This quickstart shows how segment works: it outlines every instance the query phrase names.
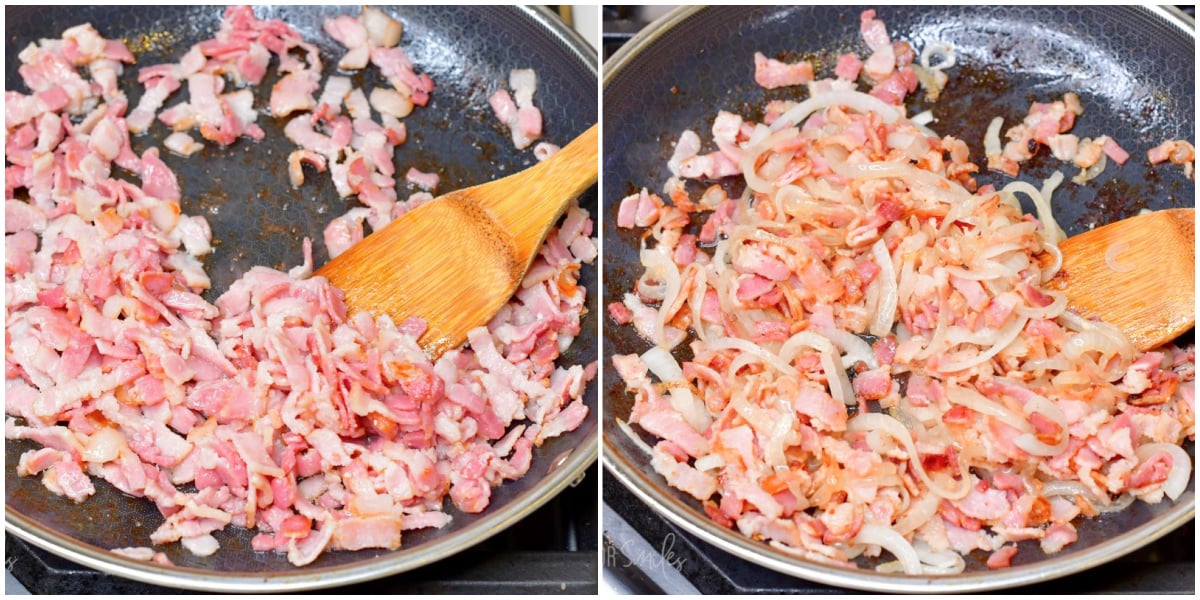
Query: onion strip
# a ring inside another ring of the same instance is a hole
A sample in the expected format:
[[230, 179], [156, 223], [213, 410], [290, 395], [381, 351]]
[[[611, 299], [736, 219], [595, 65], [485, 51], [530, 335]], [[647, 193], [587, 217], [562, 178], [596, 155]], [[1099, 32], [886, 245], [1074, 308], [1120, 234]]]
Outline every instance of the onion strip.
[[883, 337], [890, 334], [894, 323], [898, 300], [898, 293], [895, 270], [891, 255], [883, 238], [881, 238], [872, 245], [872, 254], [880, 270], [877, 278], [881, 285], [879, 302], [869, 328], [870, 333], [878, 337]]
[[853, 541], [856, 544], [862, 544], [877, 545], [891, 553], [902, 565], [905, 573], [911, 575], [920, 575], [923, 571], [922, 565], [915, 549], [903, 536], [891, 528], [871, 523], [863, 524]]
[[907, 454], [910, 467], [932, 492], [938, 496], [951, 500], [956, 500], [966, 497], [972, 488], [971, 480], [965, 466], [960, 460], [959, 465], [961, 489], [953, 490], [946, 489], [931, 479], [922, 464], [910, 431], [901, 423], [893, 417], [880, 413], [867, 413], [858, 415], [847, 422], [847, 432], [858, 432], [875, 430], [884, 431], [893, 437], [903, 445]]
[[878, 114], [884, 123], [892, 124], [904, 116], [903, 109], [889, 104], [871, 95], [855, 91], [833, 91], [812, 96], [788, 110], [778, 117], [771, 127], [772, 131], [777, 131], [785, 127], [793, 127], [802, 123], [809, 115], [818, 110], [834, 106], [844, 106], [862, 113], [872, 112]]
[[984, 140], [985, 157], [1000, 156], [1002, 153], [1002, 149], [1000, 137], [1000, 132], [1003, 126], [1004, 121], [1003, 117], [997, 116], [990, 123], [985, 133]]
[[1150, 443], [1139, 446], [1135, 452], [1142, 464], [1157, 454], [1166, 452], [1172, 459], [1171, 469], [1166, 480], [1162, 482], [1162, 490], [1172, 500], [1177, 500], [1185, 491], [1193, 469], [1191, 458], [1180, 446], [1163, 443]]
[[1105, 253], [1105, 264], [1113, 271], [1119, 273], [1124, 273], [1132, 271], [1136, 268], [1134, 264], [1121, 264], [1115, 258], [1130, 247], [1127, 241], [1118, 241], [1110, 244]]

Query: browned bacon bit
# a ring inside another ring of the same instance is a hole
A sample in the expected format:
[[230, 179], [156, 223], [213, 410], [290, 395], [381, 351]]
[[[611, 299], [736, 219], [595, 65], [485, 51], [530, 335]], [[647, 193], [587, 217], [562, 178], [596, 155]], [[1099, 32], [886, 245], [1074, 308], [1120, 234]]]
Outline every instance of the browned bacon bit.
[[1154, 165], [1169, 160], [1171, 163], [1184, 166], [1185, 175], [1190, 178], [1194, 178], [1194, 165], [1195, 157], [1194, 146], [1185, 140], [1167, 140], [1147, 152], [1149, 162]]

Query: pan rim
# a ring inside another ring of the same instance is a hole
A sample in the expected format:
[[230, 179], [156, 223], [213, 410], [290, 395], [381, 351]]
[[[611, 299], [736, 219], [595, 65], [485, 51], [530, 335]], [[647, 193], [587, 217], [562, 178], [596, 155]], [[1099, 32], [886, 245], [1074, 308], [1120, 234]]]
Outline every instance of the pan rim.
[[[706, 516], [654, 483], [629, 457], [614, 438], [623, 434], [604, 426], [601, 465], [635, 496], [658, 514], [687, 532], [729, 554], [783, 574], [837, 587], [864, 591], [898, 593], [959, 593], [992, 591], [1048, 581], [1096, 567], [1135, 551], [1163, 537], [1195, 517], [1195, 465], [1186, 498], [1162, 514], [1141, 525], [1096, 545], [1065, 555], [1052, 556], [1034, 563], [1004, 569], [936, 576], [914, 576], [878, 573], [873, 571], [844, 569], [792, 557], [731, 531], [717, 526]], [[641, 30], [603, 64], [603, 87], [605, 91], [615, 78], [662, 37], [693, 16], [710, 7], [704, 6], [683, 6], [672, 10]], [[1196, 36], [1194, 19], [1175, 6], [1140, 6], [1140, 8], [1176, 27], [1193, 40]]]
[[[356, 584], [409, 571], [452, 556], [490, 539], [531, 514], [565, 489], [581, 481], [587, 468], [598, 461], [600, 414], [593, 414], [596, 425], [558, 466], [552, 466], [550, 472], [535, 486], [497, 510], [488, 513], [479, 521], [449, 535], [414, 547], [400, 549], [360, 562], [300, 572], [234, 573], [185, 567], [166, 567], [131, 559], [63, 535], [45, 527], [6, 504], [4, 521], [5, 531], [50, 553], [84, 566], [139, 582], [185, 590], [230, 593], [307, 591]], [[583, 66], [595, 77], [599, 74], [597, 53], [579, 33], [569, 28], [544, 6], [512, 5], [515, 10], [562, 44], [572, 60]], [[600, 397], [599, 380], [590, 383], [596, 387], [598, 403]]]

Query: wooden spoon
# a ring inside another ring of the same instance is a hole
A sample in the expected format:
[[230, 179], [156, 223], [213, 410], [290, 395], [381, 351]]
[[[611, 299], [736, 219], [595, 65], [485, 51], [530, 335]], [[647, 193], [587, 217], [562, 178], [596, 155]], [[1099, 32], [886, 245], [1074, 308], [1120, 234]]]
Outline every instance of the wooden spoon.
[[397, 324], [412, 316], [423, 318], [429, 327], [418, 342], [433, 359], [463, 343], [469, 330], [487, 323], [515, 292], [548, 233], [573, 200], [596, 182], [598, 170], [598, 128], [594, 125], [552, 157], [528, 169], [499, 180], [451, 192], [410, 211], [355, 245], [316, 271], [344, 291], [349, 309], [389, 314]]
[[1063, 264], [1059, 273], [1046, 284], [1049, 288], [1063, 291], [1069, 306], [1085, 317], [1097, 317], [1125, 332], [1139, 350], [1147, 350], [1173, 340], [1195, 326], [1195, 281], [1194, 208], [1162, 210], [1125, 219], [1069, 238], [1058, 245], [1063, 255]]

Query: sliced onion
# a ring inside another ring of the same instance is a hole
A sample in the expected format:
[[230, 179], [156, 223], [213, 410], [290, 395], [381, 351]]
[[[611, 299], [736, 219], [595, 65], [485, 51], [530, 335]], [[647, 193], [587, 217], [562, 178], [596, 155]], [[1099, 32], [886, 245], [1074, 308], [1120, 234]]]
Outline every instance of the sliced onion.
[[[933, 42], [924, 47], [920, 56], [920, 63], [922, 67], [928, 70], [934, 70], [941, 71], [952, 67], [956, 65], [956, 56], [953, 45], [943, 42]], [[931, 64], [933, 58], [939, 56], [943, 59], [936, 65]]]
[[856, 405], [857, 400], [845, 369], [841, 362], [840, 358], [836, 352], [821, 352], [821, 361], [830, 389], [831, 396], [841, 401], [848, 406]]
[[1000, 132], [1003, 126], [1004, 121], [1003, 117], [997, 116], [990, 123], [986, 131], [984, 139], [985, 156], [998, 156], [1002, 154], [1002, 149], [1000, 137]]
[[939, 496], [927, 494], [918, 498], [903, 515], [895, 523], [892, 528], [901, 535], [905, 535], [921, 527], [937, 514], [941, 500]]
[[1167, 478], [1162, 484], [1162, 489], [1171, 500], [1177, 500], [1185, 491], [1193, 469], [1191, 458], [1180, 446], [1164, 443], [1151, 443], [1141, 445], [1136, 449], [1136, 454], [1142, 464], [1153, 456], [1164, 452], [1171, 456], [1172, 466]]
[[904, 116], [902, 108], [890, 105], [871, 95], [855, 91], [832, 91], [813, 96], [798, 104], [779, 116], [770, 128], [775, 132], [785, 127], [793, 127], [799, 125], [813, 112], [832, 106], [844, 106], [861, 113], [873, 112], [878, 114], [883, 122], [890, 124], [898, 120]]
[[1044, 293], [1055, 299], [1049, 305], [1042, 307], [1033, 307], [1026, 305], [1018, 305], [1015, 310], [1018, 314], [1031, 319], [1054, 319], [1065, 311], [1067, 304], [1067, 299], [1064, 293], [1053, 290], [1043, 290]]
[[918, 539], [912, 545], [925, 566], [925, 574], [932, 574], [961, 573], [965, 568], [965, 562], [962, 556], [952, 550], [935, 551], [923, 540]]
[[708, 289], [707, 280], [707, 269], [701, 268], [697, 268], [693, 286], [688, 302], [691, 310], [692, 326], [695, 331], [698, 338], [702, 341], [707, 342], [708, 338], [707, 328], [702, 317], [702, 311], [704, 299]]
[[783, 360], [778, 356], [759, 345], [744, 339], [729, 337], [720, 337], [712, 340], [708, 345], [708, 349], [715, 350], [735, 349], [753, 355], [765, 364], [787, 375], [796, 375], [798, 371], [787, 361]]
[[1060, 315], [1059, 320], [1063, 324], [1078, 332], [1078, 335], [1089, 334], [1086, 338], [1077, 343], [1068, 342], [1064, 347], [1064, 354], [1073, 359], [1083, 352], [1090, 350], [1100, 351], [1104, 354], [1118, 354], [1125, 360], [1131, 360], [1137, 351], [1132, 343], [1125, 334], [1108, 323], [1084, 319], [1074, 312], [1066, 311]]
[[1042, 249], [1052, 255], [1052, 261], [1050, 265], [1042, 270], [1042, 281], [1043, 283], [1048, 281], [1058, 274], [1063, 263], [1063, 256], [1061, 250], [1057, 244], [1045, 243]]
[[[949, 180], [938, 174], [917, 168], [907, 161], [884, 161], [859, 164], [849, 164], [843, 161], [830, 160], [830, 166], [837, 174], [853, 179], [869, 179], [892, 178], [904, 180], [915, 190], [919, 189], [920, 193], [928, 198], [951, 204], [970, 201], [975, 197], [957, 182]], [[948, 227], [949, 223], [943, 224]]]
[[1106, 514], [1120, 512], [1132, 505], [1135, 500], [1132, 494], [1126, 493], [1113, 500], [1107, 505], [1100, 504], [1100, 505], [1093, 504], [1093, 506], [1099, 514]]
[[770, 465], [776, 467], [786, 467], [787, 461], [785, 454], [786, 447], [793, 436], [793, 431], [796, 420], [796, 413], [787, 398], [781, 396], [777, 400], [777, 408], [778, 416], [775, 420], [770, 430], [768, 439], [763, 449], [763, 458]]
[[1052, 195], [1064, 179], [1064, 174], [1060, 171], [1055, 171], [1051, 176], [1044, 180], [1041, 188], [1040, 193], [1048, 202], [1052, 202]]
[[666, 323], [682, 305], [680, 301], [681, 277], [677, 267], [673, 261], [662, 252], [655, 249], [647, 249], [643, 248], [641, 252], [641, 262], [647, 269], [645, 277], [664, 282], [666, 286], [662, 302], [658, 311], [655, 324], [655, 337], [653, 341], [661, 347], [668, 347], [665, 331]]
[[664, 349], [655, 347], [645, 352], [641, 357], [652, 373], [664, 383], [685, 383], [686, 379], [680, 366], [673, 356]]
[[[840, 356], [832, 342], [828, 339], [812, 331], [805, 331], [792, 335], [781, 347], [778, 358], [790, 364], [801, 349], [807, 347], [817, 350], [830, 388], [831, 396], [849, 406], [856, 404], [857, 400]], [[797, 372], [792, 368], [792, 375]]]
[[717, 469], [725, 466], [725, 461], [721, 455], [713, 453], [696, 459], [694, 462], [694, 468], [700, 471], [707, 471]]
[[767, 412], [761, 408], [751, 403], [744, 396], [740, 395], [732, 400], [729, 405], [737, 414], [747, 422], [754, 431], [765, 436], [770, 436], [772, 432], [772, 420]]
[[649, 456], [653, 455], [653, 448], [643, 440], [635, 433], [627, 422], [619, 418], [615, 420], [618, 427], [624, 433], [633, 441], [635, 445], [642, 450]]
[[974, 357], [954, 362], [939, 365], [938, 370], [943, 373], [951, 373], [967, 369], [987, 361], [1006, 348], [1015, 340], [1024, 328], [1029, 319], [1024, 317], [1012, 321], [997, 333], [997, 340], [991, 347]]
[[1086, 169], [1081, 169], [1079, 174], [1072, 178], [1072, 182], [1081, 185], [1085, 185], [1105, 170], [1107, 163], [1107, 156], [1102, 154], [1096, 163]]
[[768, 152], [778, 144], [795, 138], [799, 136], [799, 129], [792, 128], [775, 131], [757, 143], [752, 140], [747, 145], [739, 164], [748, 189], [762, 193], [771, 193], [775, 188], [774, 183], [758, 175], [758, 163], [761, 157]]
[[1033, 433], [1034, 429], [1026, 419], [999, 403], [984, 396], [972, 388], [961, 386], [947, 382], [945, 389], [946, 397], [951, 403], [963, 406], [981, 414], [993, 417], [1025, 433]]
[[927, 125], [935, 121], [935, 118], [931, 110], [926, 110], [917, 114], [910, 118], [911, 122], [918, 125]]
[[843, 365], [853, 365], [859, 362], [866, 364], [869, 369], [876, 369], [879, 365], [873, 349], [864, 339], [848, 331], [837, 329], [822, 328], [819, 333], [826, 337], [842, 351]]
[[1073, 369], [1074, 365], [1065, 358], [1055, 358], [1028, 360], [1024, 361], [1021, 366], [1022, 370], [1026, 372], [1032, 372], [1042, 370], [1067, 371]]
[[673, 409], [680, 414], [689, 425], [698, 432], [705, 432], [711, 424], [712, 418], [703, 402], [691, 392], [681, 368], [673, 356], [668, 351], [656, 346], [640, 356], [651, 372], [664, 383], [672, 384], [668, 392]]
[[898, 293], [895, 270], [891, 255], [884, 240], [881, 238], [872, 245], [872, 254], [880, 270], [878, 277], [881, 286], [879, 302], [869, 327], [870, 333], [878, 337], [884, 337], [890, 333], [894, 324], [898, 300]]
[[1041, 494], [1047, 498], [1057, 496], [1082, 497], [1099, 513], [1103, 514], [1119, 512], [1129, 506], [1134, 500], [1133, 495], [1126, 493], [1114, 500], [1106, 496], [1102, 499], [1097, 498], [1093, 492], [1081, 483], [1077, 481], [1065, 481], [1058, 480], [1043, 483]]
[[1022, 193], [1028, 196], [1033, 202], [1036, 208], [1038, 220], [1043, 224], [1042, 236], [1047, 242], [1057, 243], [1067, 238], [1057, 223], [1052, 212], [1049, 200], [1041, 195], [1041, 191], [1030, 184], [1022, 181], [1014, 181], [1003, 187], [1002, 192], [1010, 194]]
[[871, 523], [867, 523], [862, 526], [852, 542], [856, 544], [877, 545], [891, 553], [902, 564], [905, 574], [920, 575], [923, 571], [920, 559], [912, 545], [900, 534], [891, 528]]
[[1105, 264], [1113, 271], [1119, 273], [1125, 273], [1134, 270], [1135, 264], [1120, 264], [1115, 258], [1130, 247], [1127, 241], [1117, 241], [1116, 243], [1110, 244], [1105, 253]]
[[948, 490], [932, 480], [924, 469], [910, 431], [905, 428], [900, 422], [893, 417], [882, 413], [867, 413], [858, 415], [848, 421], [847, 426], [847, 431], [854, 432], [877, 430], [885, 432], [892, 436], [903, 445], [909, 457], [908, 462], [912, 469], [934, 494], [947, 499], [954, 500], [960, 499], [968, 495], [971, 489], [971, 480], [965, 466], [960, 460], [959, 464], [960, 478], [959, 482], [961, 489], [955, 490]]

